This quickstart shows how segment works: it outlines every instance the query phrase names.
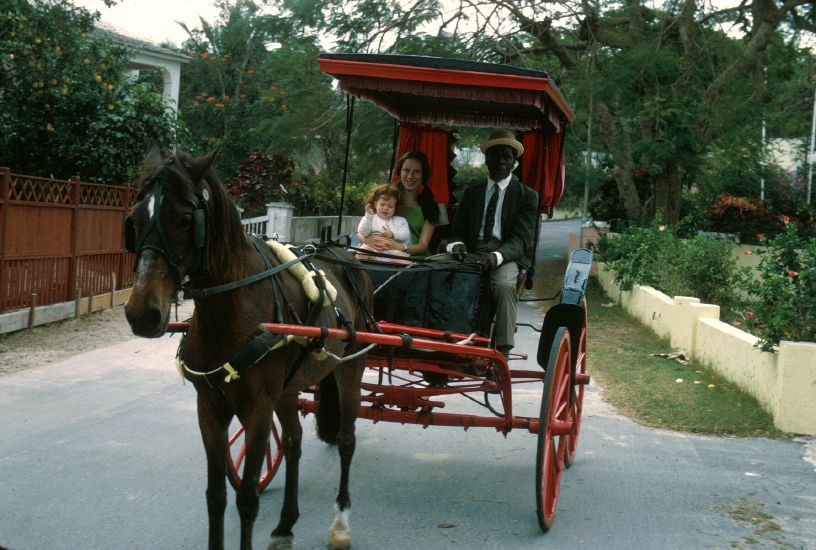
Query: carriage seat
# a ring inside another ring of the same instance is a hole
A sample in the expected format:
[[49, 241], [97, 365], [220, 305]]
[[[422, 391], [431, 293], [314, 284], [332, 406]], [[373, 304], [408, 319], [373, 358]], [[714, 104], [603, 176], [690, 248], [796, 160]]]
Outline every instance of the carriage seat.
[[398, 271], [397, 276], [380, 289], [374, 298], [374, 317], [378, 320], [409, 326], [465, 333], [479, 332], [489, 334], [490, 316], [489, 284], [484, 283], [479, 267], [455, 262], [426, 262], [408, 270], [396, 265], [393, 269], [384, 268], [382, 262], [363, 262], [376, 290]]

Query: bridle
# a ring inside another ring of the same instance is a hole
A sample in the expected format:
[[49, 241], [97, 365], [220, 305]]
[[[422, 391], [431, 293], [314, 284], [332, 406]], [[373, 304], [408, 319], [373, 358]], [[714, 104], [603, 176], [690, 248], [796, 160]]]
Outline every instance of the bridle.
[[[169, 184], [166, 171], [169, 166], [175, 163], [175, 159], [168, 159], [160, 171], [143, 184], [149, 186], [153, 184], [152, 190], [140, 202], [151, 199], [154, 205], [152, 215], [140, 241], [136, 242], [134, 223], [130, 214], [125, 219], [125, 249], [136, 254], [135, 271], [142, 253], [146, 250], [154, 250], [164, 257], [171, 270], [178, 291], [184, 289], [180, 268], [174, 257], [166, 230], [162, 224], [161, 207], [169, 188]], [[184, 199], [192, 206], [194, 245], [199, 257], [198, 267], [190, 273], [199, 276], [208, 276], [210, 272], [208, 249], [213, 225], [211, 213], [208, 206], [208, 191], [203, 186], [195, 192], [196, 200]], [[147, 242], [152, 233], [156, 233], [157, 239]]]

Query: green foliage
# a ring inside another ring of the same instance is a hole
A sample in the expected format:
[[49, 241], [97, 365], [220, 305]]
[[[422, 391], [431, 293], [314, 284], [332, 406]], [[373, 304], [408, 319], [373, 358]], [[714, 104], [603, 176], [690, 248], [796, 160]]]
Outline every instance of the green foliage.
[[651, 286], [671, 296], [693, 296], [706, 303], [713, 303], [732, 308], [738, 300], [734, 292], [734, 282], [738, 277], [736, 262], [731, 253], [732, 243], [702, 235], [682, 240], [658, 218], [646, 227], [632, 227], [615, 236], [602, 236], [599, 241], [600, 258], [612, 269], [616, 271], [616, 280], [624, 290], [631, 290], [633, 284]]
[[63, 0], [8, 0], [0, 10], [0, 66], [4, 79], [0, 92], [0, 164], [29, 174], [65, 177], [79, 174], [85, 180], [122, 184], [131, 179], [149, 142], [154, 141], [166, 146], [171, 145], [179, 131], [171, 114], [166, 112], [160, 93], [147, 84], [129, 80], [124, 69], [130, 55], [126, 48], [116, 45], [106, 33], [93, 30], [97, 17]]
[[[342, 185], [340, 180], [330, 180], [316, 176], [306, 178], [304, 185], [304, 195], [302, 200], [299, 204], [295, 204], [295, 215], [338, 215], [340, 210]], [[359, 216], [363, 214], [366, 196], [373, 184], [348, 183], [345, 192], [343, 214]]]
[[[222, 148], [216, 163], [219, 173], [228, 181], [235, 177], [241, 160], [256, 151], [293, 156], [297, 171], [320, 187], [324, 172], [331, 174], [332, 186], [342, 179], [346, 137], [346, 98], [332, 89], [332, 78], [319, 72], [316, 60], [321, 50], [316, 36], [305, 33], [297, 18], [265, 15], [255, 2], [240, 1], [224, 3], [218, 22], [202, 24], [202, 29], [188, 30], [190, 38], [185, 45], [193, 59], [185, 68], [181, 94], [181, 116], [195, 137], [191, 150], [206, 151], [220, 143]], [[394, 119], [366, 102], [356, 102], [348, 180], [362, 181], [388, 176]], [[301, 202], [302, 209], [313, 206], [322, 212], [328, 207], [322, 197], [333, 195], [333, 190], [320, 188], [311, 193], [312, 199]], [[297, 16], [311, 19], [323, 17], [314, 10], [319, 4], [293, 3], [290, 7]]]
[[772, 239], [765, 239], [766, 248], [759, 252], [761, 259], [757, 277], [747, 277], [744, 286], [750, 298], [749, 308], [744, 314], [746, 326], [761, 339], [759, 345], [764, 351], [770, 351], [783, 340], [816, 342], [816, 237], [802, 238], [794, 223], [786, 223], [784, 231]]

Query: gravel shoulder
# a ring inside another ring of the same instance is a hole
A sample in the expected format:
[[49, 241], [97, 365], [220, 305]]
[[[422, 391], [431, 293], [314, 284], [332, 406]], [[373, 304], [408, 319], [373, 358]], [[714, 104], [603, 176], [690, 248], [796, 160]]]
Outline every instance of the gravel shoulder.
[[[82, 353], [117, 344], [130, 339], [135, 338], [127, 322], [122, 305], [111, 309], [107, 309], [80, 317], [40, 326], [31, 329], [0, 335], [0, 377], [25, 370], [41, 368]], [[179, 319], [183, 318], [182, 311], [192, 311], [192, 302], [188, 302], [179, 307]]]

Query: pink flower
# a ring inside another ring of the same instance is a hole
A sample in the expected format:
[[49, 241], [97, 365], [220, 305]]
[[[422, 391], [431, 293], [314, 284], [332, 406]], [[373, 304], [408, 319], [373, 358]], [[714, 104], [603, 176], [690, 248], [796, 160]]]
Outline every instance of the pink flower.
[[784, 223], [787, 224], [790, 222], [790, 217], [787, 215], [783, 215], [783, 217], [782, 218]]
[[743, 254], [746, 255], [751, 255], [752, 253], [752, 251], [748, 250], [743, 251]]
[[794, 278], [798, 276], [798, 272], [795, 272], [797, 271], [791, 269], [787, 272], [789, 277]]
[[735, 320], [732, 321], [732, 325], [736, 327], [742, 326], [740, 321], [735, 319]]
[[757, 236], [758, 241], [762, 241], [764, 238], [764, 234], [762, 233], [758, 233]]
[[746, 311], [745, 313], [745, 317], [750, 319], [751, 318], [753, 317], [753, 313], [750, 311]]

